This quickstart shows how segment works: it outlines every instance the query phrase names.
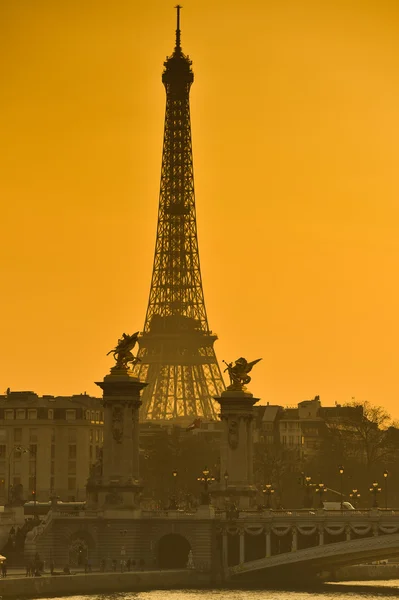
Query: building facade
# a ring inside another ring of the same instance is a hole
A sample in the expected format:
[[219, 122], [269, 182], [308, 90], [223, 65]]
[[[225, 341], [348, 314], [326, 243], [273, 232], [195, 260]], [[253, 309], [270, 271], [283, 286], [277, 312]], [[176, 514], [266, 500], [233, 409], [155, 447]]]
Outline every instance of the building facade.
[[8, 390], [5, 395], [0, 396], [0, 505], [12, 500], [19, 502], [31, 500], [48, 501], [52, 495], [58, 495], [62, 501], [85, 500], [85, 488], [91, 464], [98, 458], [103, 440], [103, 413], [99, 398], [88, 396], [86, 393], [69, 397], [40, 396], [30, 391], [15, 392]]

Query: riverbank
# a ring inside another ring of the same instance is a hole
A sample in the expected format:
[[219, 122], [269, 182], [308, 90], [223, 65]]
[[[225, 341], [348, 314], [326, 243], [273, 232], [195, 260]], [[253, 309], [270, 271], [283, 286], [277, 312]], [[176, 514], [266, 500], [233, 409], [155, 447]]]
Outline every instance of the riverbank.
[[0, 596], [4, 600], [8, 599], [34, 598], [57, 596], [65, 596], [83, 594], [129, 592], [157, 589], [188, 588], [199, 588], [210, 585], [210, 575], [185, 568], [185, 570], [148, 571], [117, 573], [100, 573], [48, 576], [25, 578], [12, 578], [0, 579]]
[[333, 581], [358, 581], [399, 579], [399, 566], [398, 562], [393, 564], [384, 564], [376, 565], [370, 564], [358, 565], [354, 565], [338, 569], [330, 579]]

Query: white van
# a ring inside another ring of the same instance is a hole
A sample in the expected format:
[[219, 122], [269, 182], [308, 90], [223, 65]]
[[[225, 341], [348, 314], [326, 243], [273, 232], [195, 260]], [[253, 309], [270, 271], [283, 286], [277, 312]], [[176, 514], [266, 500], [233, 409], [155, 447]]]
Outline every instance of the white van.
[[[341, 503], [336, 501], [334, 502], [323, 502], [323, 509], [332, 511], [337, 510], [341, 510]], [[345, 502], [342, 502], [342, 510], [356, 510], [350, 502], [343, 501]]]

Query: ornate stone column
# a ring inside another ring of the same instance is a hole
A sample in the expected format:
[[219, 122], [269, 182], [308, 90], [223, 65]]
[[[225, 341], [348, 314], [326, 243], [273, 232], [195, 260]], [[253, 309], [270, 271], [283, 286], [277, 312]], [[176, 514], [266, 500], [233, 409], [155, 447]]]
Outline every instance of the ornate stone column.
[[251, 393], [238, 390], [226, 390], [220, 396], [214, 399], [220, 404], [221, 410], [220, 415], [223, 425], [220, 449], [221, 474], [228, 472], [228, 483], [227, 490], [223, 481], [219, 488], [214, 487], [211, 492], [213, 497], [217, 497], [219, 506], [223, 507], [224, 497], [228, 496], [231, 501], [240, 509], [248, 508], [251, 504], [256, 495], [257, 491], [253, 481], [253, 406], [260, 399], [254, 398]]
[[224, 528], [222, 532], [222, 563], [223, 569], [227, 569], [228, 565], [228, 534], [226, 529]]
[[142, 488], [139, 479], [139, 425], [138, 412], [141, 405], [140, 392], [147, 384], [134, 377], [128, 369], [114, 367], [109, 375], [105, 376], [103, 381], [95, 383], [103, 390], [104, 424], [104, 437], [102, 463], [97, 466], [97, 471], [92, 473], [87, 486], [90, 505], [105, 510], [138, 509], [139, 499], [138, 495]]
[[270, 527], [266, 527], [265, 529], [266, 545], [266, 556], [267, 558], [271, 556], [271, 529]]
[[292, 527], [292, 544], [291, 551], [293, 552], [297, 551], [297, 548], [298, 534], [296, 526]]
[[323, 524], [320, 524], [319, 527], [319, 544], [320, 546], [324, 545], [324, 529]]
[[346, 541], [351, 541], [351, 529], [349, 525], [348, 525], [345, 527]]
[[239, 556], [240, 564], [243, 564], [245, 561], [245, 533], [244, 528], [241, 528], [239, 532]]

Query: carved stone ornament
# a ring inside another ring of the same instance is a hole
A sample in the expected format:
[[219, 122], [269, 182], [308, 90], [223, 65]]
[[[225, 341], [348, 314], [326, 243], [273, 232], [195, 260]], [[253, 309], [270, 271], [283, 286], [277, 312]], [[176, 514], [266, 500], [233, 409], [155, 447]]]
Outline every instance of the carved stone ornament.
[[238, 447], [239, 443], [239, 425], [237, 421], [231, 421], [229, 425], [228, 438], [228, 442], [231, 449], [234, 450]]
[[112, 432], [114, 440], [118, 443], [122, 443], [123, 433], [123, 408], [120, 406], [114, 406], [112, 412]]
[[106, 495], [105, 500], [106, 504], [113, 505], [123, 504], [123, 499], [121, 495], [120, 495], [115, 492], [111, 492]]

